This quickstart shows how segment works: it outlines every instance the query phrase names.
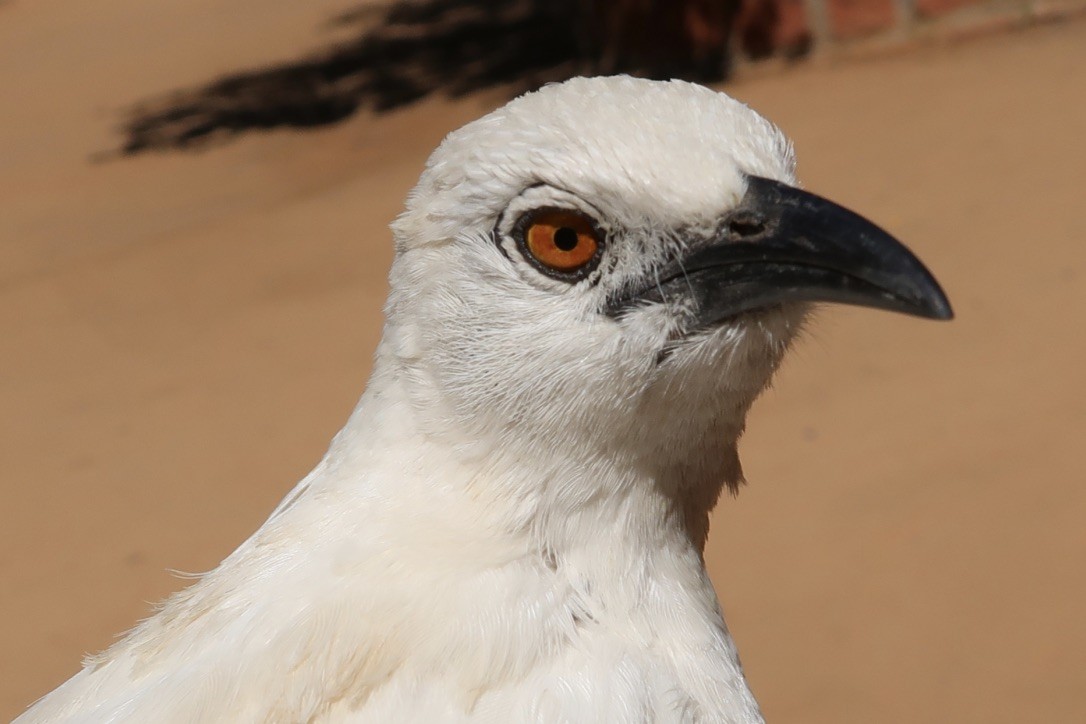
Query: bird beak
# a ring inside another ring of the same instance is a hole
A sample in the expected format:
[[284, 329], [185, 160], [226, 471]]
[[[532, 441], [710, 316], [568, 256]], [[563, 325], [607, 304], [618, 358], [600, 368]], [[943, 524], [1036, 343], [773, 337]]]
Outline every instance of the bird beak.
[[612, 300], [607, 311], [615, 316], [645, 303], [693, 297], [697, 326], [709, 326], [743, 313], [789, 302], [835, 302], [884, 309], [932, 319], [950, 320], [953, 315], [948, 299], [930, 272], [902, 243], [866, 219], [823, 198], [766, 178], [749, 176], [747, 190], [738, 206], [721, 221], [720, 230], [708, 243], [696, 245], [658, 271], [652, 283], [638, 291]]

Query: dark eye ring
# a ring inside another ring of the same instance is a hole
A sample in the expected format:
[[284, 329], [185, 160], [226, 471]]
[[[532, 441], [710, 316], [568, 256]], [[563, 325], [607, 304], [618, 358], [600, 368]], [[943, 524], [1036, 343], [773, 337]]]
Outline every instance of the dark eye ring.
[[527, 212], [518, 219], [513, 229], [513, 235], [519, 250], [532, 265], [548, 276], [565, 281], [577, 281], [586, 277], [598, 265], [604, 247], [605, 237], [594, 219], [580, 211], [553, 207], [542, 207]]

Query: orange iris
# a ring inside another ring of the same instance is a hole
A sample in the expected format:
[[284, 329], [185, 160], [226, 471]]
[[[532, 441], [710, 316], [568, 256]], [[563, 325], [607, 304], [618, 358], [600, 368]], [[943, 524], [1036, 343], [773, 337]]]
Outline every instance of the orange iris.
[[555, 209], [542, 211], [533, 217], [525, 233], [525, 240], [528, 251], [541, 265], [560, 272], [573, 272], [594, 260], [600, 244], [599, 233], [590, 220], [576, 212]]

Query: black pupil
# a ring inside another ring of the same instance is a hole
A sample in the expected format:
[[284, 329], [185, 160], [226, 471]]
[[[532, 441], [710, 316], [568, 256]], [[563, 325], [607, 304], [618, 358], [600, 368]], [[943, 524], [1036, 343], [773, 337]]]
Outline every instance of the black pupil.
[[566, 252], [572, 251], [578, 244], [578, 234], [574, 229], [567, 227], [561, 227], [556, 230], [554, 234], [554, 243], [557, 248]]

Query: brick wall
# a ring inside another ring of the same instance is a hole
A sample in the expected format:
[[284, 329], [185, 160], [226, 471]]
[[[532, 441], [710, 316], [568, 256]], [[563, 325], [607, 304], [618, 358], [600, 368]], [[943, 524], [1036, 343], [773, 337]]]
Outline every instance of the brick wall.
[[759, 59], [769, 57], [799, 57], [809, 52], [830, 53], [898, 47], [911, 43], [935, 40], [950, 40], [1064, 18], [1086, 13], [1086, 0], [743, 0], [736, 20], [734, 44], [740, 59]]

